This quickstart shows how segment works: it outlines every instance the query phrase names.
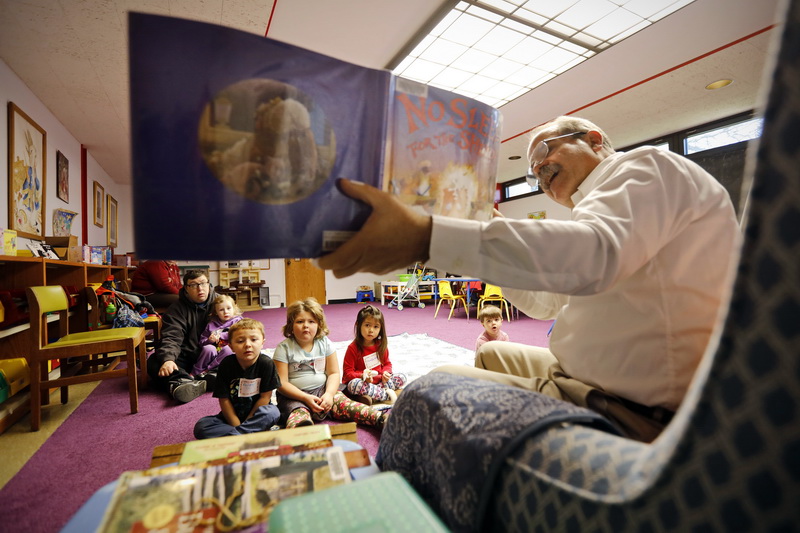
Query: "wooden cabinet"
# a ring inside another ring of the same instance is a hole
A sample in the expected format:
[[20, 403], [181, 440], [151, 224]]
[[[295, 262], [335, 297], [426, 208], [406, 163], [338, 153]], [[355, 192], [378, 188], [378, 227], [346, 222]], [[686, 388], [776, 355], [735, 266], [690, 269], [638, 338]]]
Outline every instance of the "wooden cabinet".
[[[83, 302], [82, 289], [92, 283], [101, 283], [111, 276], [118, 280], [128, 279], [127, 267], [106, 265], [99, 265], [40, 258], [7, 256], [0, 255], [0, 295], [13, 292], [18, 302], [20, 294], [24, 295], [25, 288], [32, 286], [57, 285], [74, 288], [79, 303]], [[0, 358], [5, 359], [24, 357], [27, 344], [27, 322], [25, 301], [21, 310], [16, 306], [8, 308], [4, 304], [4, 321], [0, 323]], [[85, 328], [87, 317], [83, 308], [81, 312], [73, 313], [75, 323], [70, 325], [77, 331]], [[14, 318], [14, 313], [19, 311], [23, 314], [20, 318]]]
[[218, 293], [228, 294], [233, 297], [241, 311], [246, 311], [261, 310], [261, 306], [259, 296], [259, 290], [263, 283], [260, 279], [260, 267], [241, 267], [239, 268], [220, 268], [219, 273], [219, 285], [217, 289]]
[[226, 287], [231, 287], [243, 283], [253, 283], [258, 284], [260, 281], [260, 268], [256, 267], [248, 267], [244, 268], [219, 268], [219, 286]]

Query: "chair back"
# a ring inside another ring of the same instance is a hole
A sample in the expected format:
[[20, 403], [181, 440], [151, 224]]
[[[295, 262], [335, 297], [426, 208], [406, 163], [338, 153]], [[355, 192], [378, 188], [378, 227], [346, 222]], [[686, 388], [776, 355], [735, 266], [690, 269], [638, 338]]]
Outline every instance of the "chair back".
[[439, 297], [443, 299], [454, 299], [455, 297], [454, 293], [452, 292], [452, 288], [450, 282], [445, 280], [439, 280], [438, 283], [438, 289]]
[[503, 293], [501, 287], [486, 283], [482, 297], [485, 300], [497, 300], [504, 299]]
[[68, 333], [68, 311], [69, 303], [66, 293], [62, 287], [58, 285], [44, 286], [29, 287], [27, 293], [30, 315], [30, 334], [32, 339], [31, 348], [38, 351], [48, 344], [48, 332], [46, 314], [59, 312], [59, 337], [62, 337]]
[[55, 312], [68, 309], [68, 301], [67, 296], [63, 288], [57, 284], [50, 286], [39, 286], [30, 288], [35, 297], [40, 314]]

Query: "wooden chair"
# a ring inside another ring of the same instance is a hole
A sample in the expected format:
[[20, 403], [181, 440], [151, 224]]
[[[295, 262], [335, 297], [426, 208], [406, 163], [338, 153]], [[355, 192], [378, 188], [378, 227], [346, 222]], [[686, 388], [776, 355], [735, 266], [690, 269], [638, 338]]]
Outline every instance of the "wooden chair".
[[467, 315], [467, 320], [469, 320], [469, 309], [465, 296], [461, 294], [454, 294], [449, 281], [441, 280], [438, 283], [438, 291], [439, 301], [436, 308], [434, 319], [438, 314], [439, 308], [444, 301], [449, 301], [450, 307], [450, 312], [448, 318], [449, 321], [455, 309], [458, 305], [459, 301], [463, 305]]
[[500, 302], [500, 308], [505, 310], [507, 319], [510, 321], [511, 317], [508, 301], [503, 297], [502, 289], [498, 286], [487, 283], [485, 287], [484, 292], [479, 298], [478, 303], [478, 312], [479, 314], [485, 302], [492, 301]]
[[[40, 426], [42, 404], [49, 404], [49, 388], [61, 387], [61, 404], [68, 402], [68, 386], [86, 382], [127, 376], [129, 389], [131, 413], [138, 413], [137, 353], [142, 372], [142, 385], [146, 382], [145, 328], [121, 328], [70, 333], [67, 295], [61, 286], [39, 286], [26, 289], [30, 312], [30, 351], [26, 356], [30, 368], [31, 408], [31, 431], [37, 431]], [[58, 339], [49, 343], [47, 314], [58, 313]], [[93, 354], [106, 354], [125, 351], [127, 369], [117, 369], [118, 356], [91, 359]], [[46, 364], [51, 360], [60, 360], [60, 378], [50, 379]], [[106, 365], [105, 369], [92, 373], [81, 373], [84, 369]]]

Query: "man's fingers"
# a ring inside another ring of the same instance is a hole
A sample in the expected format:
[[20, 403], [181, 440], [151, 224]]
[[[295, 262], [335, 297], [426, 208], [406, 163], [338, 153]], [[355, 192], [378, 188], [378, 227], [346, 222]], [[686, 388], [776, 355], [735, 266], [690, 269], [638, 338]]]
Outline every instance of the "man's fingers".
[[373, 187], [360, 182], [354, 181], [344, 178], [339, 178], [337, 185], [341, 192], [351, 198], [362, 201], [369, 205], [373, 205], [371, 200], [375, 197], [371, 193], [377, 190]]

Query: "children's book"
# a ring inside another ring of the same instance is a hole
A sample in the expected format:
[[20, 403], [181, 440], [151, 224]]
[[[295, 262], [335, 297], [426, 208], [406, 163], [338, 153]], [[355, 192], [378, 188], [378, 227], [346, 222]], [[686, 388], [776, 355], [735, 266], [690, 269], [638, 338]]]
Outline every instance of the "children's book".
[[241, 454], [256, 453], [266, 448], [283, 445], [295, 446], [308, 445], [325, 441], [332, 444], [330, 428], [327, 424], [316, 424], [309, 426], [303, 426], [294, 428], [191, 441], [187, 442], [179, 463], [183, 465], [195, 463], [203, 463], [216, 460], [234, 457]]
[[429, 533], [444, 533], [449, 531], [432, 510], [401, 475], [395, 472], [383, 472], [333, 490], [306, 494], [283, 501], [277, 505], [269, 520], [270, 533], [296, 533], [300, 531], [323, 531], [327, 533], [374, 532], [402, 532], [413, 531]]
[[99, 530], [105, 533], [140, 532], [177, 533], [242, 530], [263, 531], [268, 529], [265, 525], [274, 507], [282, 500], [302, 494], [349, 483], [351, 479], [342, 449], [336, 446], [214, 466], [191, 465], [122, 473]]
[[335, 249], [363, 225], [371, 208], [344, 195], [336, 187], [337, 178], [349, 178], [389, 191], [420, 212], [487, 221], [491, 215], [495, 193], [501, 116], [497, 109], [465, 96], [395, 76], [390, 71], [367, 68], [264, 37], [216, 25], [149, 14], [129, 14], [131, 108], [135, 244], [139, 257], [187, 260], [220, 260], [316, 257]]

